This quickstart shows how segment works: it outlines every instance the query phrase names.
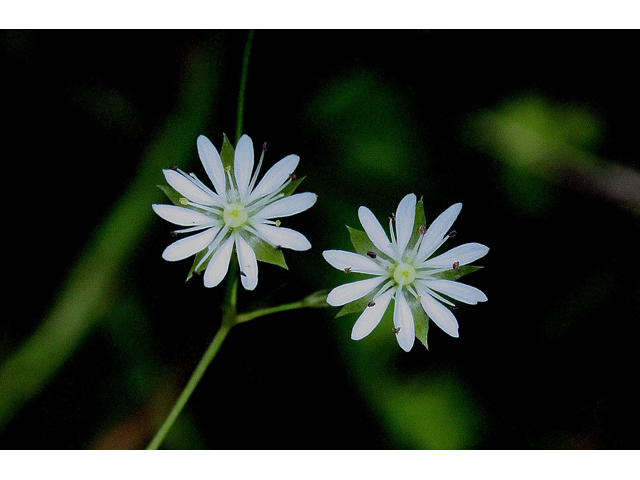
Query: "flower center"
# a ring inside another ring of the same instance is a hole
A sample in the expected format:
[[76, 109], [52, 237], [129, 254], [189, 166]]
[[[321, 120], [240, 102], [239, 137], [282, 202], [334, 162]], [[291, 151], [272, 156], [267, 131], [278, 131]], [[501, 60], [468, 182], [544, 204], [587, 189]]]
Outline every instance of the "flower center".
[[227, 225], [231, 228], [237, 228], [243, 225], [247, 221], [248, 217], [248, 213], [242, 205], [234, 203], [226, 207], [223, 212], [223, 219]]
[[416, 273], [414, 267], [407, 263], [399, 263], [395, 268], [393, 274], [393, 278], [398, 284], [402, 286], [410, 284], [414, 281], [416, 277]]

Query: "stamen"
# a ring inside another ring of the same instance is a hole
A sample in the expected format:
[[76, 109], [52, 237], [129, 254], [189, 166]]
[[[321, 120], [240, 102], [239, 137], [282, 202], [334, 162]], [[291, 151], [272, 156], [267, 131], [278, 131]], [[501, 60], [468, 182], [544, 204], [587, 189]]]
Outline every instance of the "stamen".
[[169, 170], [173, 170], [176, 171], [178, 168], [177, 164], [173, 164], [169, 167], [171, 169]]
[[419, 231], [420, 235], [424, 235], [426, 232], [426, 227], [423, 225], [422, 224], [419, 228]]
[[266, 141], [263, 145], [262, 153], [261, 154], [258, 165], [255, 171], [252, 179], [249, 185], [247, 192], [249, 192], [250, 193], [253, 189], [256, 183], [259, 172], [261, 168], [266, 150]]
[[277, 245], [274, 247], [276, 251], [280, 251], [282, 250], [282, 246], [281, 245]]
[[275, 222], [275, 226], [278, 227], [281, 225], [281, 222], [278, 218]]
[[372, 307], [376, 305], [376, 304], [373, 300], [371, 301], [367, 304], [368, 307]]
[[343, 269], [344, 273], [350, 273], [352, 269], [351, 267], [347, 267]]
[[372, 251], [368, 251], [370, 252], [367, 252], [367, 256], [368, 256], [373, 259], [377, 258], [377, 253]]
[[297, 178], [295, 174], [291, 173], [288, 175], [290, 180], [292, 181], [296, 179]]
[[392, 331], [396, 334], [398, 334], [400, 331], [401, 327], [399, 326], [397, 327], [392, 328]]
[[184, 197], [180, 197], [179, 200], [179, 202], [180, 204], [185, 206], [189, 204], [189, 200], [188, 199]]
[[454, 304], [450, 301], [446, 299], [428, 287], [424, 286], [425, 289], [428, 293], [430, 295], [441, 302], [450, 306], [454, 306]]
[[454, 270], [458, 270], [459, 268], [459, 262], [457, 261], [456, 260], [453, 264], [453, 268]]
[[455, 230], [453, 230], [449, 232], [448, 235], [449, 238], [453, 238], [457, 233], [457, 231]]
[[178, 234], [176, 231], [170, 231], [169, 233], [172, 238], [176, 238]]

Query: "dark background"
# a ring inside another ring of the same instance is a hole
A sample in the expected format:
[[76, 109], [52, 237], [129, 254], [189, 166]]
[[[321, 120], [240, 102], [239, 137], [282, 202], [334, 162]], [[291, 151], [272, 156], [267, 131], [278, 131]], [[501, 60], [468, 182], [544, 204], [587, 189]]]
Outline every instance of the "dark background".
[[[241, 311], [289, 302], [346, 281], [320, 257], [323, 249], [351, 249], [346, 225], [359, 228], [356, 208], [365, 204], [382, 220], [409, 191], [423, 198], [429, 222], [454, 202], [464, 202], [452, 243], [481, 242], [492, 249], [478, 264], [486, 267], [462, 280], [485, 291], [489, 302], [457, 310], [461, 338], [452, 339], [432, 325], [427, 351], [417, 342], [410, 354], [400, 350], [388, 324], [358, 343], [348, 337], [356, 315], [334, 319], [336, 309], [300, 310], [258, 319], [233, 329], [165, 443], [164, 448], [269, 449], [475, 448], [480, 449], [636, 449], [640, 445], [637, 382], [640, 287], [637, 279], [640, 201], [637, 144], [638, 92], [634, 65], [638, 33], [623, 31], [259, 31], [255, 34], [250, 58], [243, 129], [257, 144], [267, 141], [266, 167], [292, 152], [302, 157], [296, 174], [306, 177], [299, 190], [316, 192], [320, 199], [311, 210], [291, 218], [288, 225], [304, 233], [314, 246], [310, 252], [285, 252], [289, 271], [261, 263], [257, 290], [238, 292]], [[0, 330], [0, 446], [5, 449], [144, 448], [161, 423], [218, 328], [223, 288], [205, 289], [199, 277], [184, 283], [191, 261], [168, 263], [160, 258], [172, 227], [152, 213], [150, 203], [166, 201], [156, 184], [165, 183], [160, 170], [172, 164], [206, 177], [197, 157], [196, 137], [205, 133], [219, 149], [223, 132], [234, 140], [239, 83], [247, 31], [78, 31], [0, 31], [5, 195], [5, 272], [10, 286]]]

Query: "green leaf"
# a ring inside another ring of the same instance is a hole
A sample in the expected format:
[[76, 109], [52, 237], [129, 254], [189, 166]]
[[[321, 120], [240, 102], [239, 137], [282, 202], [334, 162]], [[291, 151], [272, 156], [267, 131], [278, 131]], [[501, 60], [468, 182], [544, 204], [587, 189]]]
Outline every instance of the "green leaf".
[[365, 232], [357, 229], [352, 228], [347, 226], [350, 235], [351, 241], [354, 247], [355, 251], [359, 254], [363, 255], [367, 255], [367, 253], [372, 251], [377, 252], [377, 250]]
[[223, 134], [223, 143], [220, 154], [220, 155], [224, 169], [230, 168], [231, 173], [233, 174], [234, 156], [235, 151], [233, 146], [224, 132]]
[[457, 269], [453, 269], [435, 274], [432, 275], [432, 277], [436, 278], [456, 281], [463, 276], [481, 269], [484, 268], [481, 266], [465, 265], [460, 267]]
[[287, 270], [289, 269], [285, 261], [282, 251], [275, 248], [275, 247], [256, 236], [252, 235], [247, 235], [246, 238], [243, 234], [243, 237], [249, 244], [255, 253], [257, 260], [279, 266]]

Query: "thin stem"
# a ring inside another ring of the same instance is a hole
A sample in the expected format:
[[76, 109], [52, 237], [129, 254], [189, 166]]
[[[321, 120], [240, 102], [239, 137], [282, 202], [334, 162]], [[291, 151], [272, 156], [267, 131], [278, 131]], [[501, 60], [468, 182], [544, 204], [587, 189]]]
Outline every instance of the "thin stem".
[[248, 36], [244, 52], [239, 94], [237, 114], [236, 135], [236, 144], [242, 135], [243, 123], [243, 115], [248, 69], [251, 46], [254, 34], [254, 30], [250, 30]]
[[237, 323], [242, 323], [247, 322], [256, 318], [275, 313], [282, 312], [295, 309], [303, 308], [308, 306], [304, 299], [299, 301], [290, 303], [277, 306], [260, 309], [254, 311], [241, 314], [237, 315]]
[[217, 353], [222, 343], [232, 326], [232, 324], [223, 322], [196, 368], [169, 415], [148, 446], [146, 450], [157, 450], [178, 417], [211, 362]]

